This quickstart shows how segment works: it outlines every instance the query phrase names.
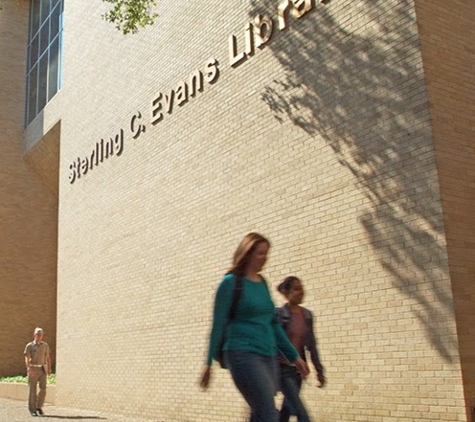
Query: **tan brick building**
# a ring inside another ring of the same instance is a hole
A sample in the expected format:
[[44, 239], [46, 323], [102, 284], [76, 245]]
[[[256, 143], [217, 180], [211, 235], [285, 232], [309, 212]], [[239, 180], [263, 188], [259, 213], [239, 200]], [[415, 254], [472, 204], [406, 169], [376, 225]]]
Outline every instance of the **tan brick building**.
[[[41, 104], [41, 59], [39, 54], [37, 94], [32, 98], [32, 40], [28, 41], [28, 1], [5, 0], [0, 15], [0, 79], [1, 217], [0, 329], [8, 349], [1, 348], [0, 372], [15, 366], [33, 325], [43, 324], [49, 332], [56, 331], [58, 405], [106, 410], [172, 422], [243, 421], [248, 411], [225, 371], [215, 368], [211, 389], [203, 394], [196, 385], [205, 357], [214, 291], [241, 237], [251, 229], [264, 233], [273, 243], [265, 274], [273, 288], [286, 274], [299, 274], [307, 290], [306, 305], [315, 312], [320, 349], [329, 380], [327, 388], [316, 390], [313, 373], [302, 393], [316, 422], [470, 421], [475, 398], [474, 225], [475, 39], [474, 33], [475, 3], [462, 0], [288, 2], [273, 0], [159, 2], [157, 25], [125, 37], [100, 18], [106, 9], [102, 2], [64, 2], [64, 29], [57, 45], [51, 22], [49, 56], [60, 50], [60, 72], [51, 60], [46, 104]], [[52, 86], [50, 74], [59, 74]]]
[[[0, 376], [18, 374], [25, 370], [23, 351], [26, 344], [32, 340], [34, 328], [40, 325], [45, 331], [45, 339], [55, 351], [56, 338], [57, 232], [58, 220], [57, 173], [51, 168], [40, 170], [43, 154], [41, 143], [27, 149], [23, 142], [25, 75], [25, 59], [28, 36], [28, 17], [29, 1], [2, 1], [0, 13], [0, 213], [0, 336], [2, 343], [0, 350]], [[40, 175], [44, 175], [52, 182], [44, 183], [44, 176], [38, 177], [38, 170]], [[56, 152], [55, 161], [59, 158]]]

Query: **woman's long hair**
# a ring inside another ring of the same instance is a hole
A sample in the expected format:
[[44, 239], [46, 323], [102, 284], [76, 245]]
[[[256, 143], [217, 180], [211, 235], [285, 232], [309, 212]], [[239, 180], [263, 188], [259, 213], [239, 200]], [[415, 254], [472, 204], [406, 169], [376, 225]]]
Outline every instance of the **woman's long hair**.
[[236, 250], [233, 256], [232, 266], [227, 273], [231, 273], [237, 276], [243, 276], [246, 267], [248, 263], [250, 254], [255, 250], [258, 244], [263, 243], [267, 243], [268, 246], [270, 246], [270, 241], [258, 233], [252, 232], [246, 235], [242, 240]]

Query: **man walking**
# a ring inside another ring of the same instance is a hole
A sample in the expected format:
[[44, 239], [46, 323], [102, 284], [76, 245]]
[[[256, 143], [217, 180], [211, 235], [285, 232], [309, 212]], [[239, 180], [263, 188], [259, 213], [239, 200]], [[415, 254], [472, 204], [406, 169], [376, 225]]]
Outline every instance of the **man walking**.
[[[28, 374], [29, 394], [28, 405], [31, 416], [39, 416], [43, 415], [42, 407], [44, 403], [46, 394], [47, 376], [51, 374], [51, 367], [50, 352], [48, 344], [42, 341], [43, 337], [43, 330], [37, 327], [34, 331], [34, 340], [27, 344], [24, 352], [26, 368]], [[37, 385], [39, 382], [39, 392], [37, 395]]]

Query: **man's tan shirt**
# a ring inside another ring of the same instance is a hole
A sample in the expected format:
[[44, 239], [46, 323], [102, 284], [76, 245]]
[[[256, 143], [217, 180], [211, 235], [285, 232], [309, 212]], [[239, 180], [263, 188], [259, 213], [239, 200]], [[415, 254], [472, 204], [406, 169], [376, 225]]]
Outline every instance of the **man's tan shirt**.
[[44, 369], [47, 374], [50, 373], [49, 362], [50, 352], [48, 344], [42, 341], [39, 344], [33, 341], [27, 344], [25, 348], [24, 354], [28, 359], [30, 365], [39, 367], [41, 365]]

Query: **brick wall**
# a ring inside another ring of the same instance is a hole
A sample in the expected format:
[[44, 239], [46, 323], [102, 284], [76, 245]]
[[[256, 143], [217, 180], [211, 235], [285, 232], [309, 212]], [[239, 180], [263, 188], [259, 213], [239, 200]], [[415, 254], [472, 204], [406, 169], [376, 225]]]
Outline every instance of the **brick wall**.
[[[248, 411], [225, 371], [215, 368], [210, 392], [200, 393], [197, 384], [205, 357], [214, 292], [242, 235], [254, 229], [270, 237], [273, 245], [265, 273], [273, 290], [282, 277], [292, 273], [302, 277], [306, 291], [306, 305], [315, 312], [321, 355], [330, 382], [324, 390], [316, 390], [313, 373], [302, 391], [312, 416], [321, 422], [348, 421], [382, 422], [403, 421], [465, 420], [465, 407], [451, 281], [429, 107], [413, 2], [331, 2], [317, 5], [299, 20], [289, 17], [287, 31], [277, 29], [277, 2], [266, 0], [228, 4], [205, 2], [159, 3], [157, 25], [126, 38], [100, 19], [101, 3], [67, 2], [64, 39], [64, 83], [62, 88], [58, 281], [58, 404], [153, 417], [168, 422], [243, 421]], [[245, 26], [257, 14], [272, 16], [275, 27], [270, 42], [233, 68], [229, 63], [228, 36], [236, 35], [237, 53], [244, 51]], [[214, 69], [211, 59], [217, 59], [220, 72], [214, 83], [203, 82], [203, 91], [184, 100], [184, 84], [196, 70]], [[112, 155], [96, 162], [97, 151], [112, 138]], [[90, 169], [78, 178], [78, 159]], [[171, 89], [175, 96], [173, 109], [168, 109]], [[145, 132], [134, 130], [144, 123]], [[283, 300], [274, 292], [276, 304]]]
[[467, 413], [472, 414], [475, 404], [475, 315], [473, 303], [475, 296], [474, 278], [475, 274], [475, 264], [473, 212], [475, 203], [474, 172], [475, 151], [474, 147], [475, 77], [474, 73], [475, 53], [473, 46], [475, 42], [475, 31], [473, 27], [475, 8], [470, 2], [458, 1], [448, 3], [440, 2], [417, 1], [417, 14], [421, 37], [422, 53], [429, 97], [434, 141], [437, 155], [437, 166], [439, 174], [444, 216], [450, 271], [455, 308]]
[[0, 376], [16, 374], [25, 371], [23, 352], [26, 343], [32, 340], [34, 327], [41, 326], [45, 329], [45, 339], [55, 351], [56, 301], [56, 256], [57, 198], [47, 189], [27, 166], [22, 157], [23, 153], [22, 141], [25, 79], [25, 63], [28, 27], [28, 1], [3, 1], [0, 13], [0, 52], [2, 59], [0, 65], [0, 155], [1, 159], [0, 172], [0, 336], [2, 340], [0, 351]]

